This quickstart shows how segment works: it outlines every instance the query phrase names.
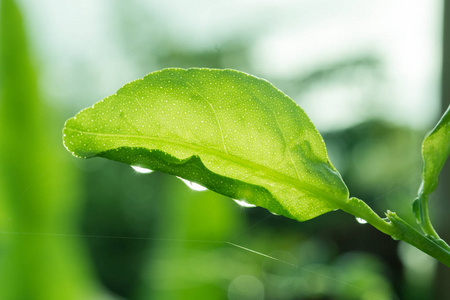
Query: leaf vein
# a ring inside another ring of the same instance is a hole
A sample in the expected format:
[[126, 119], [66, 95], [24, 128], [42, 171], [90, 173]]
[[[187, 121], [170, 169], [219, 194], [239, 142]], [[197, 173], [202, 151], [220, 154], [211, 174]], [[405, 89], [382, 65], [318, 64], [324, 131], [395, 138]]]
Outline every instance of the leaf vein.
[[267, 106], [261, 98], [249, 88], [246, 89], [256, 98], [257, 102], [258, 101], [266, 107], [273, 115], [278, 128], [282, 138], [284, 144], [287, 149], [288, 155], [296, 173], [298, 180], [301, 181], [300, 177], [299, 172], [295, 163], [294, 162], [290, 149], [290, 148], [287, 143], [286, 140], [285, 136], [278, 121], [276, 114], [271, 108]]
[[[325, 193], [320, 189], [315, 186], [296, 178], [294, 178], [288, 175], [255, 162], [238, 157], [232, 154], [226, 153], [194, 144], [161, 137], [142, 136], [123, 134], [100, 133], [84, 131], [68, 127], [64, 129], [84, 134], [97, 136], [131, 138], [153, 140], [164, 142], [194, 150], [208, 153], [211, 155], [218, 157], [227, 161], [231, 161], [236, 164], [252, 170], [258, 170], [261, 172], [255, 172], [254, 174], [260, 173], [264, 177], [269, 177], [288, 183], [298, 190], [306, 193], [307, 194], [318, 195], [325, 198], [329, 198], [329, 195]], [[159, 150], [157, 149], [148, 149], [151, 150]]]
[[182, 83], [187, 85], [188, 86], [193, 89], [193, 91], [207, 103], [210, 107], [212, 111], [218, 125], [221, 137], [222, 143], [225, 153], [229, 154], [226, 146], [225, 143], [223, 131], [220, 120], [219, 119], [216, 111], [213, 106], [211, 102], [205, 97], [191, 84], [189, 82], [180, 80], [176, 78], [171, 77], [171, 80], [175, 80]]

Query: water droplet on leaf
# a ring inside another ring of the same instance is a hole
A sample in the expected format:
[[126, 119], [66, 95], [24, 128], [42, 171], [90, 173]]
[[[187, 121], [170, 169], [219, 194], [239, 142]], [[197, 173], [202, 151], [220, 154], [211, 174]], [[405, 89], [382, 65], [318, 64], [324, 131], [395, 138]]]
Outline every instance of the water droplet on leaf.
[[361, 218], [356, 217], [357, 222], [361, 224], [367, 224], [367, 221]]
[[146, 168], [145, 168], [137, 166], [131, 166], [136, 172], [144, 174], [148, 174], [153, 172], [154, 171]]
[[180, 177], [176, 177], [178, 178], [184, 182], [188, 187], [195, 191], [206, 191], [207, 189], [208, 188], [204, 187], [201, 185], [194, 182], [189, 181]]
[[256, 205], [249, 203], [244, 200], [240, 200], [234, 199], [232, 200], [234, 201], [239, 205], [243, 207], [248, 207], [248, 208], [252, 207], [256, 207]]

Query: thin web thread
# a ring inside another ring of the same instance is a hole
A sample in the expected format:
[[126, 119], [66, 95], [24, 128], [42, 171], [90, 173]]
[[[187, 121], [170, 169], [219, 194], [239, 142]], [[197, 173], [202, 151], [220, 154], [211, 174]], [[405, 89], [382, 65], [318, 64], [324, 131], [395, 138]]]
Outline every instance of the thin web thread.
[[[159, 238], [124, 236], [98, 235], [69, 234], [65, 233], [51, 233], [29, 232], [0, 231], [0, 234], [23, 235], [45, 236], [54, 237], [94, 238], [111, 239], [146, 241], [184, 242], [219, 244], [226, 244], [239, 249], [264, 257], [292, 267], [338, 283], [356, 289], [370, 293], [381, 298], [384, 298], [384, 296], [371, 290], [365, 289], [353, 284], [319, 273], [310, 269], [293, 264], [283, 260], [234, 243], [230, 241], [199, 240], [191, 239], [193, 240], [181, 239]], [[417, 181], [417, 179], [412, 179], [412, 180], [397, 186], [391, 190], [377, 197], [373, 200], [368, 202], [369, 204], [379, 200], [396, 191]], [[241, 236], [252, 228], [272, 217], [274, 215], [270, 215], [258, 221], [229, 240], [234, 240]], [[395, 295], [393, 299], [398, 299]]]
[[418, 182], [420, 182], [421, 181], [417, 178], [414, 178], [402, 184], [400, 184], [386, 192], [374, 198], [373, 200], [365, 202], [368, 204], [372, 204], [381, 200], [387, 196], [407, 186], [410, 186], [414, 184], [414, 185], [419, 186]]
[[[301, 266], [293, 264], [289, 262], [252, 249], [227, 241], [201, 240], [190, 239], [192, 240], [183, 239], [157, 238], [142, 237], [124, 236], [96, 235], [68, 234], [60, 233], [49, 233], [27, 232], [0, 231], [0, 234], [25, 235], [59, 237], [89, 238], [115, 239], [126, 240], [156, 241], [175, 242], [189, 242], [196, 243], [225, 244], [272, 260], [292, 267], [338, 283], [356, 289], [366, 292], [384, 299], [384, 296], [371, 290], [365, 289], [358, 286], [323, 274]], [[395, 295], [393, 299], [399, 299]]]

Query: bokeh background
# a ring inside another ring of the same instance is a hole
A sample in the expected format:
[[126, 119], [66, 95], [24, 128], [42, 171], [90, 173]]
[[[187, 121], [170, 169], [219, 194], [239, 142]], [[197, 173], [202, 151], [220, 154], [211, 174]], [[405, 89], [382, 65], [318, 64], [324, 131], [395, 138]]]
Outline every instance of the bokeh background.
[[[304, 108], [323, 135], [332, 161], [341, 173], [353, 196], [364, 199], [379, 215], [389, 209], [414, 224], [411, 206], [420, 182], [420, 144], [425, 133], [432, 128], [449, 102], [450, 7], [441, 0], [420, 1], [244, 0], [191, 1], [121, 0], [0, 0], [0, 300], [109, 299], [229, 299], [233, 300], [356, 299], [446, 299], [450, 293], [450, 270], [408, 245], [397, 241], [339, 211], [302, 223], [271, 214], [261, 208], [244, 208], [227, 198], [209, 191], [193, 191], [177, 178], [158, 173], [140, 174], [126, 165], [100, 159], [82, 160], [74, 158], [63, 148], [61, 132], [65, 120], [84, 108], [113, 93], [125, 83], [166, 67], [202, 67], [239, 69], [271, 81]], [[440, 178], [440, 189], [430, 201], [432, 217], [440, 234], [450, 241], [449, 210], [449, 163]]]

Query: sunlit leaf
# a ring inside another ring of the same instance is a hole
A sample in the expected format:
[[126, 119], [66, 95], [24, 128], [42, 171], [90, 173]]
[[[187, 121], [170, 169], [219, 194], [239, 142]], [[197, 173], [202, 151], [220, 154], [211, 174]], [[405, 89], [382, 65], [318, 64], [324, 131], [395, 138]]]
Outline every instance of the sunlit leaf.
[[329, 161], [323, 139], [303, 110], [288, 97], [267, 81], [233, 70], [193, 69], [166, 69], [148, 75], [124, 86], [115, 94], [82, 111], [67, 121], [64, 130], [64, 143], [68, 150], [78, 157], [88, 158], [98, 156], [175, 175], [199, 184], [224, 195], [266, 208], [275, 213], [303, 221], [340, 207], [348, 198], [348, 191], [339, 174]]
[[428, 195], [434, 191], [437, 185], [439, 175], [450, 153], [450, 105], [449, 107], [433, 130], [425, 138], [422, 145], [423, 167], [422, 178], [423, 180], [420, 194], [424, 195]]

